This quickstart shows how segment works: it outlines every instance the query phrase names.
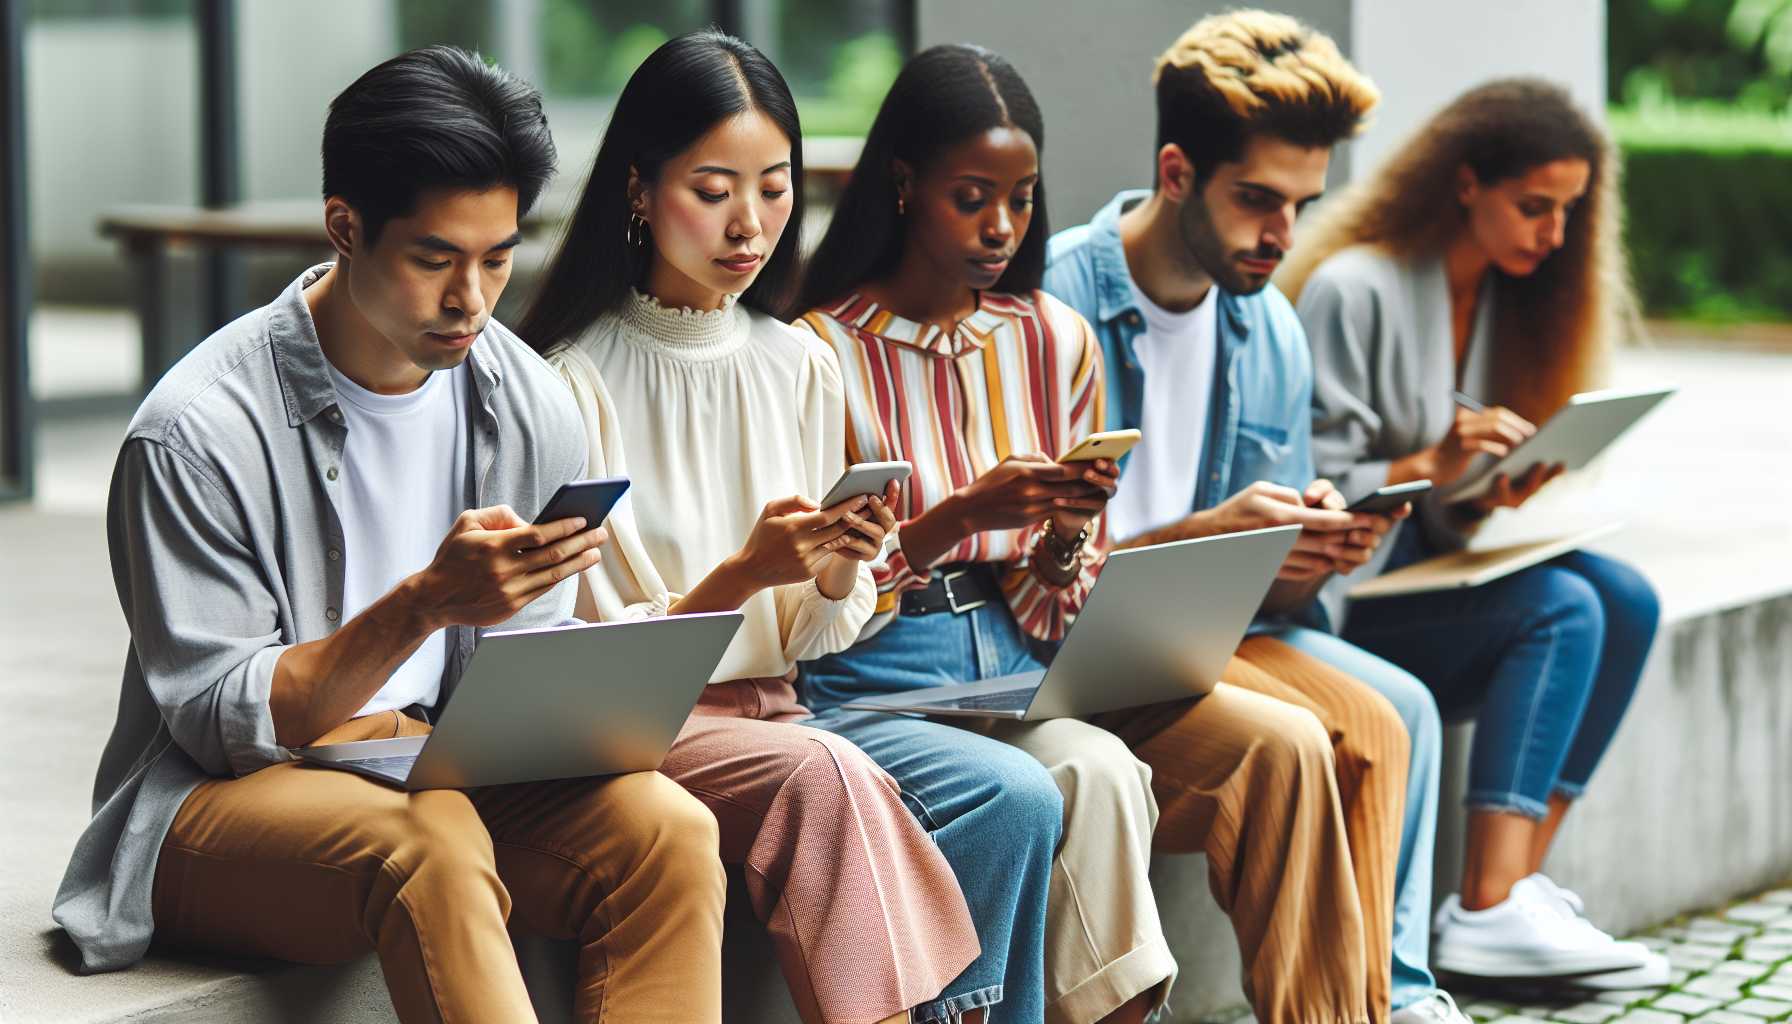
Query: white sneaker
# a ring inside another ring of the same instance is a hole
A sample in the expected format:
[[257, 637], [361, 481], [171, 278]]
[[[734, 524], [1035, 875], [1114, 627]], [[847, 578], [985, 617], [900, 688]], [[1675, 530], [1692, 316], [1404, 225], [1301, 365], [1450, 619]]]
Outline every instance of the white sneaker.
[[1640, 989], [1666, 987], [1671, 981], [1671, 966], [1667, 957], [1635, 942], [1618, 942], [1618, 946], [1629, 949], [1644, 960], [1643, 966], [1633, 969], [1607, 972], [1582, 976], [1570, 979], [1571, 983], [1578, 988], [1599, 991]]
[[1528, 876], [1546, 889], [1551, 891], [1577, 916], [1586, 917], [1584, 901], [1579, 894], [1556, 883], [1541, 872]]
[[[1651, 950], [1641, 943], [1622, 941], [1617, 944], [1632, 951], [1643, 959], [1643, 966], [1630, 970], [1608, 972], [1572, 979], [1577, 987], [1593, 990], [1623, 990], [1664, 987], [1671, 982], [1671, 964], [1666, 956]], [[1575, 915], [1585, 918], [1585, 902], [1577, 893], [1560, 885], [1541, 873], [1530, 876], [1552, 892]]]
[[1458, 1008], [1449, 994], [1441, 990], [1436, 990], [1431, 995], [1393, 1013], [1390, 1018], [1390, 1024], [1472, 1024], [1471, 1019]]
[[1575, 914], [1553, 889], [1532, 877], [1515, 882], [1506, 901], [1482, 911], [1466, 911], [1459, 904], [1450, 907], [1433, 947], [1433, 962], [1439, 969], [1460, 975], [1490, 978], [1545, 978], [1634, 969], [1646, 966], [1645, 949], [1620, 943]]
[[1460, 900], [1459, 895], [1453, 893], [1446, 897], [1434, 915], [1432, 923], [1432, 931], [1434, 935], [1442, 931], [1455, 911], [1460, 909]]

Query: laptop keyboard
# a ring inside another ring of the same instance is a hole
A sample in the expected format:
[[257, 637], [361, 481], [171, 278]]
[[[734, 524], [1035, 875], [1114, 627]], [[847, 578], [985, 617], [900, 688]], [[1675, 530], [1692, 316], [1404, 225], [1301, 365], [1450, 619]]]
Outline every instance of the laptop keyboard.
[[400, 755], [349, 759], [340, 763], [353, 766], [357, 769], [379, 775], [399, 783], [406, 781], [417, 759], [417, 755]]
[[1024, 710], [1029, 706], [1035, 687], [1026, 688], [916, 704], [918, 708], [943, 707], [967, 710], [1014, 711]]

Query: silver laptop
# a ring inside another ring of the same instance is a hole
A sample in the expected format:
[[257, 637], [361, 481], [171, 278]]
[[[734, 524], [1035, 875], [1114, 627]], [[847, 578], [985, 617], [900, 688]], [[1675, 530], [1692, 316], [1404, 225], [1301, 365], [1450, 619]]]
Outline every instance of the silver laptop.
[[1299, 526], [1286, 526], [1112, 552], [1088, 598], [1049, 669], [844, 703], [845, 709], [1034, 720], [1071, 717], [1204, 695], [1217, 683], [1300, 532]]
[[742, 621], [739, 611], [661, 617], [636, 621], [489, 632], [482, 637], [464, 675], [430, 735], [296, 748], [293, 753], [305, 761], [362, 774], [409, 790], [455, 788], [633, 772], [657, 768], [702, 693]]

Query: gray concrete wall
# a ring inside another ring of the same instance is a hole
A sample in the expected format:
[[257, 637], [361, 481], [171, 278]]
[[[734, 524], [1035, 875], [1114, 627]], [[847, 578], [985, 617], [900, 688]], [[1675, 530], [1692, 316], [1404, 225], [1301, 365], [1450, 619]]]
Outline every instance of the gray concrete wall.
[[[1122, 3], [1056, 3], [1031, 5], [1021, 15], [1010, 5], [941, 0], [918, 0], [918, 46], [954, 42], [978, 43], [1000, 52], [1019, 69], [1042, 107], [1048, 135], [1043, 173], [1048, 188], [1054, 230], [1084, 222], [1118, 190], [1151, 185], [1155, 129], [1150, 77], [1154, 59], [1200, 17], [1238, 5], [1224, 0], [1144, 0]], [[1332, 35], [1349, 52], [1350, 0], [1295, 0], [1272, 5]]]
[[1350, 13], [1351, 57], [1373, 77], [1384, 95], [1371, 128], [1353, 146], [1352, 159], [1356, 174], [1370, 171], [1425, 119], [1467, 88], [1492, 78], [1520, 74], [1543, 76], [1562, 83], [1588, 110], [1603, 117], [1606, 70], [1606, 10], [1604, 0], [1502, 0], [1498, 3], [1427, 0], [1360, 0]]
[[[1023, 21], [1006, 5], [918, 0], [918, 39], [921, 46], [957, 41], [981, 43], [1005, 54], [1025, 76], [1045, 112], [1048, 136], [1045, 173], [1057, 228], [1082, 222], [1118, 189], [1149, 184], [1154, 130], [1149, 78], [1152, 61], [1179, 33], [1203, 15], [1239, 5], [1225, 0], [1145, 0], [1120, 4], [1058, 3], [1032, 6]], [[1456, 94], [1490, 77], [1535, 73], [1561, 81], [1593, 112], [1604, 110], [1605, 6], [1600, 0], [1509, 0], [1496, 4], [1430, 0], [1290, 0], [1262, 5], [1296, 16], [1332, 36], [1346, 54], [1381, 86], [1384, 98], [1366, 135], [1334, 155], [1332, 185], [1374, 167], [1399, 141]]]

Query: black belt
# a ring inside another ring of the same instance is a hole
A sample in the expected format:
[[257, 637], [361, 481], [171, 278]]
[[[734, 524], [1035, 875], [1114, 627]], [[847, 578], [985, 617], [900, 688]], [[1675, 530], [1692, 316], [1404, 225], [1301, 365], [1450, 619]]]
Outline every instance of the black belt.
[[937, 567], [926, 588], [907, 591], [900, 596], [899, 609], [902, 615], [917, 616], [949, 611], [954, 614], [961, 614], [1003, 599], [1003, 595], [987, 563], [963, 562]]

